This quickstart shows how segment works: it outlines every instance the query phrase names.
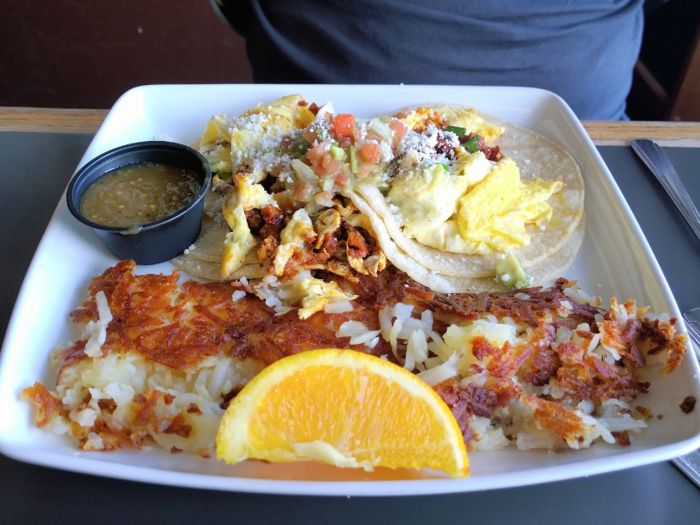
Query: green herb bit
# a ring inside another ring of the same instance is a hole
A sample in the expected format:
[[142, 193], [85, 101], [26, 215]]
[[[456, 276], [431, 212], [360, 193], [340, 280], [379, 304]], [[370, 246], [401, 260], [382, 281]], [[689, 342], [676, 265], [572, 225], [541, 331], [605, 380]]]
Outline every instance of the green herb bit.
[[293, 158], [297, 159], [300, 158], [310, 149], [311, 145], [303, 136], [299, 135], [292, 144], [289, 150], [289, 152]]
[[465, 148], [467, 148], [469, 152], [470, 153], [474, 153], [478, 151], [479, 151], [479, 141], [481, 140], [481, 136], [476, 135], [470, 139], [464, 144]]
[[457, 135], [458, 136], [462, 136], [466, 134], [466, 128], [455, 126], [446, 126], [445, 131], [451, 132]]
[[319, 125], [315, 127], [316, 136], [317, 134], [319, 141], [322, 141], [327, 139], [330, 138], [330, 137], [327, 131], [323, 126]]

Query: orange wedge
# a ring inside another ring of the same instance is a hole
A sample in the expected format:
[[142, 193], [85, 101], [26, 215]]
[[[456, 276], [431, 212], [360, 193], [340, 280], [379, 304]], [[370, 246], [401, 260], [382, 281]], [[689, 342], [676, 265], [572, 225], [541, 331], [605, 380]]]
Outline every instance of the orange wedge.
[[369, 470], [377, 466], [420, 469], [425, 467], [443, 471], [454, 477], [467, 477], [468, 461], [462, 434], [449, 408], [429, 386], [401, 367], [373, 356], [354, 351], [329, 349], [303, 352], [280, 360], [265, 369], [241, 390], [229, 406], [221, 422], [216, 441], [218, 457], [229, 463], [236, 463], [249, 458], [279, 462], [309, 460], [321, 461], [341, 467], [361, 467]]

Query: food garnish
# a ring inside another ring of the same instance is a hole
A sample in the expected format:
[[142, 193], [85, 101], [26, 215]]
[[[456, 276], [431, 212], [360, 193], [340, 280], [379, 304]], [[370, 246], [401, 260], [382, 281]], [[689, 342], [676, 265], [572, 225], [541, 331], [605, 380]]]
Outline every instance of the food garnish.
[[376, 467], [404, 468], [441, 470], [454, 477], [466, 477], [468, 473], [467, 453], [461, 431], [449, 408], [436, 392], [414, 375], [393, 363], [359, 352], [334, 349], [323, 349], [305, 352], [281, 359], [264, 370], [242, 389], [229, 406], [221, 422], [217, 436], [217, 456], [229, 463], [236, 463], [249, 458], [276, 461], [318, 460], [340, 467], [372, 469]]
[[[386, 195], [371, 185], [357, 186], [356, 206], [372, 219], [377, 236], [384, 239], [380, 244], [391, 262], [419, 281], [438, 291], [458, 292], [502, 289], [502, 283], [496, 279], [495, 262], [511, 250], [536, 284], [558, 277], [572, 262], [581, 245], [585, 228], [583, 209], [584, 185], [579, 169], [569, 154], [541, 136], [486, 115], [454, 105], [441, 105], [433, 107], [409, 108], [397, 114], [411, 128], [399, 149], [402, 154], [388, 167], [393, 176], [392, 187]], [[458, 128], [456, 133], [445, 128], [445, 123]], [[394, 245], [408, 258], [397, 255]], [[357, 199], [363, 199], [367, 205], [364, 209]], [[500, 126], [488, 122], [500, 122]]]
[[524, 288], [529, 287], [532, 283], [532, 279], [525, 271], [516, 256], [511, 251], [495, 262], [495, 266], [497, 278], [509, 291], [515, 288]]

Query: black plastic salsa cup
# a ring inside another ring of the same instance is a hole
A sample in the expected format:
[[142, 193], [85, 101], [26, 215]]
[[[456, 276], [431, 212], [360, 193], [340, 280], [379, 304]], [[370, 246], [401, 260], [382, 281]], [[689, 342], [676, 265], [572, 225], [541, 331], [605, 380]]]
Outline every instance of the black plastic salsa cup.
[[[70, 211], [77, 220], [90, 227], [101, 241], [114, 256], [121, 260], [132, 259], [138, 264], [148, 265], [160, 263], [171, 259], [183, 253], [186, 248], [195, 242], [200, 233], [205, 195], [211, 184], [212, 175], [209, 163], [199, 152], [187, 146], [171, 142], [149, 141], [125, 145], [106, 152], [93, 159], [80, 168], [69, 184], [67, 192], [67, 204]], [[192, 170], [200, 176], [201, 187], [191, 203], [166, 218], [139, 226], [130, 228], [105, 226], [91, 221], [81, 214], [81, 199], [86, 189], [100, 177], [108, 172], [126, 165], [134, 165], [143, 163], [159, 163]]]

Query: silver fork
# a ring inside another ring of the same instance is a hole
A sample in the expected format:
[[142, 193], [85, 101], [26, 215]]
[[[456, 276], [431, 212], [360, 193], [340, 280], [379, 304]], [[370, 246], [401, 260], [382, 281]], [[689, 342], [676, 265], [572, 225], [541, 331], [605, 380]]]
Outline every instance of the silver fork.
[[[684, 472], [694, 483], [700, 487], [700, 450], [696, 450], [673, 459], [674, 464]], [[686, 311], [682, 314], [691, 340], [691, 347], [695, 352], [697, 360], [700, 360], [700, 306]]]
[[699, 360], [700, 360], [700, 306], [692, 309], [686, 310], [683, 314], [684, 319], [691, 339], [694, 344], [693, 347]]
[[[700, 214], [686, 190], [672, 164], [661, 148], [651, 140], [636, 140], [631, 143], [632, 148], [656, 177], [667, 192], [696, 235], [700, 238]], [[684, 472], [694, 483], [700, 487], [700, 450], [695, 450], [686, 455], [680, 456], [672, 460], [676, 466]], [[700, 307], [685, 311], [683, 315], [692, 341], [691, 346], [695, 350], [696, 358], [700, 360]]]

